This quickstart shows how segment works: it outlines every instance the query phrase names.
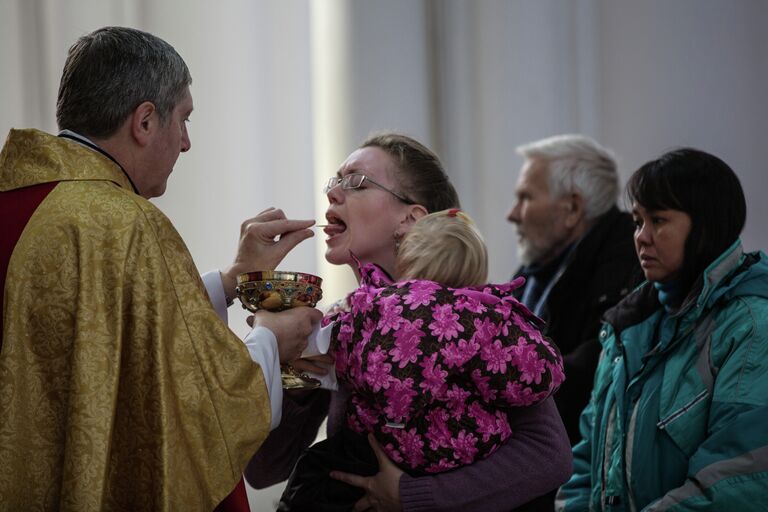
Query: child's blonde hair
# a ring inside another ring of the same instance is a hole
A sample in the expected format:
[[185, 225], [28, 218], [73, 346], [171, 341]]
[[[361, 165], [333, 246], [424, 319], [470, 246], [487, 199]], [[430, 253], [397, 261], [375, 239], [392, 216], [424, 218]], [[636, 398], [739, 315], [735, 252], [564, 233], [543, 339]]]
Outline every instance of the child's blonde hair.
[[479, 286], [487, 283], [488, 267], [487, 249], [483, 239], [470, 217], [456, 208], [429, 214], [419, 219], [413, 226], [402, 242], [398, 251], [396, 271], [400, 279], [424, 279], [433, 281], [452, 288]]

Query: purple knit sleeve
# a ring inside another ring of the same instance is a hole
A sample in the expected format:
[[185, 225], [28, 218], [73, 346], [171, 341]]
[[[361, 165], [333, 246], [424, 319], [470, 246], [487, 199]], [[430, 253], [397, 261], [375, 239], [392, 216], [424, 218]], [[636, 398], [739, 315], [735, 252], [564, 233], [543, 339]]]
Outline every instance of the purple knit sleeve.
[[475, 510], [507, 512], [555, 489], [568, 480], [572, 471], [572, 459], [570, 443], [552, 398], [538, 405], [514, 410], [508, 416], [514, 435], [500, 448], [487, 458], [456, 470], [431, 476], [413, 477], [403, 474], [399, 485], [403, 512], [439, 511], [444, 512]]

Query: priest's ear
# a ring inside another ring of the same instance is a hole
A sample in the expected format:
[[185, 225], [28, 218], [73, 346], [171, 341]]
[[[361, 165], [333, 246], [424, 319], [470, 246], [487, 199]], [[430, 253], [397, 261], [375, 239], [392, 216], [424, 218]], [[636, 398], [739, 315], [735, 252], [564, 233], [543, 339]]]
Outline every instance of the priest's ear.
[[151, 138], [159, 125], [159, 118], [157, 110], [154, 104], [149, 101], [145, 101], [135, 108], [129, 119], [131, 132], [132, 136], [140, 146], [147, 146], [151, 140]]

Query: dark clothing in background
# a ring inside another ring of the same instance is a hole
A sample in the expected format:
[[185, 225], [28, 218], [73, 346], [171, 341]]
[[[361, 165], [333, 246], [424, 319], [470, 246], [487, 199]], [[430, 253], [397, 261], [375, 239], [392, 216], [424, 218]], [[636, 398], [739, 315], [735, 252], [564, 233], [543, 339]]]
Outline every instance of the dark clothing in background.
[[[555, 395], [555, 400], [569, 436], [572, 445], [580, 441], [579, 418], [589, 399], [601, 347], [598, 338], [603, 313], [617, 303], [643, 280], [633, 242], [634, 227], [631, 215], [614, 207], [600, 217], [592, 228], [577, 245], [565, 250], [570, 252], [562, 259], [560, 268], [554, 270], [548, 266], [542, 270], [549, 275], [531, 274], [537, 270], [533, 266], [519, 268], [514, 277], [532, 277], [538, 288], [537, 298], [546, 293], [540, 311], [535, 311], [535, 304], [526, 304], [548, 323], [543, 332], [556, 343], [563, 356], [566, 380]], [[525, 291], [525, 286], [517, 289], [514, 294], [520, 301]], [[553, 280], [546, 294], [547, 280]]]

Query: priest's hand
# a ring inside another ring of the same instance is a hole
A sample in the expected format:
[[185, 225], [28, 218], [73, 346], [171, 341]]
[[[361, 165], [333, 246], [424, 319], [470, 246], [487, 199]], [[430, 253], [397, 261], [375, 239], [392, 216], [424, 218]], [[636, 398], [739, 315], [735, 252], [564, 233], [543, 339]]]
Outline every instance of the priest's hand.
[[277, 338], [279, 357], [281, 364], [288, 363], [298, 359], [307, 346], [308, 338], [314, 327], [323, 317], [323, 313], [314, 308], [306, 307], [296, 307], [288, 310], [276, 313], [265, 311], [259, 311], [249, 318], [249, 322], [253, 327], [262, 326], [272, 331]]
[[315, 234], [308, 228], [314, 224], [314, 220], [288, 220], [281, 209], [269, 208], [242, 223], [237, 254], [232, 265], [221, 272], [225, 293], [228, 300], [234, 300], [237, 274], [259, 270], [273, 270], [282, 260], [297, 244]]

